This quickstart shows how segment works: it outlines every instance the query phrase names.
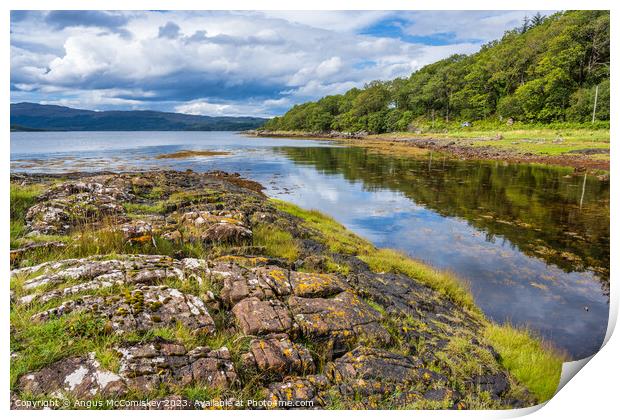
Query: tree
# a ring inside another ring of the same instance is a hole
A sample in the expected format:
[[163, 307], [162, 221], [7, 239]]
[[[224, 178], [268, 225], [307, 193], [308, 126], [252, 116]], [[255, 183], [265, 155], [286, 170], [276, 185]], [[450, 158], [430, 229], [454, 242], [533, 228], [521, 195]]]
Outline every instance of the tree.
[[321, 131], [332, 129], [343, 131], [368, 130], [374, 132], [406, 130], [413, 121], [424, 119], [436, 122], [462, 119], [470, 121], [498, 117], [510, 117], [530, 122], [583, 121], [591, 121], [594, 87], [600, 85], [596, 119], [609, 120], [609, 80], [610, 76], [609, 11], [570, 11], [556, 13], [547, 17], [538, 13], [530, 19], [526, 17], [520, 27], [507, 31], [501, 39], [484, 44], [478, 52], [470, 56], [455, 55], [420, 68], [407, 78], [398, 78], [391, 81], [372, 81], [362, 89], [354, 88], [341, 95], [331, 95], [314, 102], [294, 106], [282, 117], [270, 121], [264, 126], [273, 129]]

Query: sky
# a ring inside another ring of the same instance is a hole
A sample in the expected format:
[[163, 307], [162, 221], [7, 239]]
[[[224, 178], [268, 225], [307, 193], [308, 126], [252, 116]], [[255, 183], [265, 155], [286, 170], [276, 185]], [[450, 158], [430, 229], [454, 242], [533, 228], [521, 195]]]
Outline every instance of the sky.
[[33, 102], [96, 110], [124, 109], [145, 109], [217, 116], [257, 116], [268, 117], [282, 114], [295, 104], [346, 91], [372, 81], [406, 77], [421, 67], [456, 53], [469, 54], [477, 51], [482, 44], [501, 37], [505, 31], [521, 25], [524, 16], [533, 16], [535, 11], [254, 11], [11, 11], [11, 102]]

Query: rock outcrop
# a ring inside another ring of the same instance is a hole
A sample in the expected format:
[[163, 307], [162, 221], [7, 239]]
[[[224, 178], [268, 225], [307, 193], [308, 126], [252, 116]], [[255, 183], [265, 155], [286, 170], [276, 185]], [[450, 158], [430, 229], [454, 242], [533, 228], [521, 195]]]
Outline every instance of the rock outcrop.
[[[261, 193], [258, 185], [232, 174], [161, 171], [142, 173], [85, 175], [67, 175], [68, 180], [58, 184], [53, 177], [35, 179], [52, 185], [26, 213], [27, 240], [36, 242], [41, 235], [61, 234], [70, 239], [49, 248], [67, 255], [47, 262], [37, 254], [48, 245], [16, 248], [11, 276], [12, 364], [19, 369], [12, 387], [12, 400], [22, 396], [78, 399], [140, 397], [153, 403], [141, 408], [205, 408], [191, 399], [203, 394], [244, 407], [243, 402], [261, 396], [267, 408], [467, 408], [485, 405], [501, 408], [529, 405], [534, 400], [499, 364], [497, 352], [480, 338], [483, 319], [408, 276], [373, 272], [355, 256], [334, 253], [316, 239], [318, 235], [295, 217], [278, 211]], [[300, 251], [296, 262], [266, 254], [264, 247], [253, 245], [257, 226], [287, 231]], [[42, 340], [31, 335], [49, 326], [57, 333]], [[328, 273], [329, 261], [336, 261], [347, 269]], [[44, 363], [33, 363], [32, 352], [46, 354]], [[97, 238], [110, 234], [119, 239], [107, 243]], [[457, 367], [464, 364], [476, 369], [459, 371]]]

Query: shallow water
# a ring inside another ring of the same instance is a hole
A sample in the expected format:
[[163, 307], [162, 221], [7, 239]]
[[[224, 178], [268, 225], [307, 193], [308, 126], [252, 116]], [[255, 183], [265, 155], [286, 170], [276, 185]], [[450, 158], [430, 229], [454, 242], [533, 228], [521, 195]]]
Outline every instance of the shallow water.
[[[11, 133], [11, 163], [13, 172], [47, 172], [161, 169], [221, 170], [239, 173], [262, 183], [269, 195], [329, 214], [349, 228], [381, 247], [396, 248], [438, 267], [453, 271], [469, 283], [477, 303], [490, 319], [528, 326], [576, 358], [588, 356], [598, 350], [605, 334], [608, 314], [609, 231], [609, 182], [574, 174], [571, 169], [540, 166], [454, 160], [428, 151], [418, 157], [398, 158], [377, 154], [364, 149], [311, 140], [248, 138], [228, 132], [37, 132], [33, 133]], [[155, 159], [159, 155], [180, 150], [208, 150], [232, 152], [228, 155], [175, 159]]]

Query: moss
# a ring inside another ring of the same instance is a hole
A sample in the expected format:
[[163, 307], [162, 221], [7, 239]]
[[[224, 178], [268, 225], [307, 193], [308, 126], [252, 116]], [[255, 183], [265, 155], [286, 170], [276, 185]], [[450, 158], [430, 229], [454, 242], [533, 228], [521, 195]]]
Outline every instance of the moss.
[[534, 335], [526, 329], [519, 329], [509, 325], [501, 325], [489, 324], [484, 331], [484, 336], [493, 346], [501, 357], [501, 364], [514, 375], [517, 380], [523, 384], [542, 402], [549, 400], [555, 394], [560, 378], [562, 363], [568, 358], [549, 344]]
[[144, 214], [164, 214], [166, 211], [166, 201], [158, 201], [152, 204], [140, 203], [123, 203], [123, 206], [127, 212], [131, 213]]

